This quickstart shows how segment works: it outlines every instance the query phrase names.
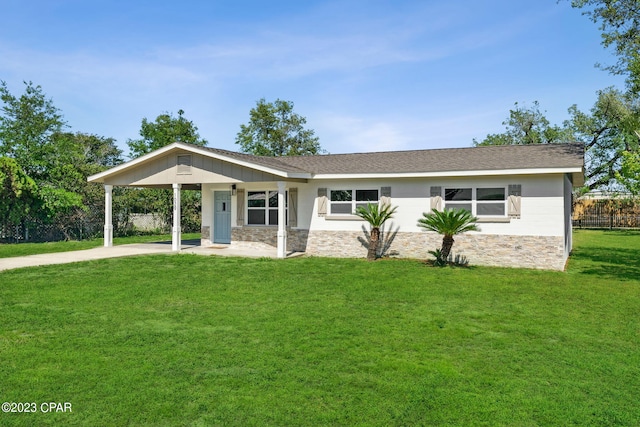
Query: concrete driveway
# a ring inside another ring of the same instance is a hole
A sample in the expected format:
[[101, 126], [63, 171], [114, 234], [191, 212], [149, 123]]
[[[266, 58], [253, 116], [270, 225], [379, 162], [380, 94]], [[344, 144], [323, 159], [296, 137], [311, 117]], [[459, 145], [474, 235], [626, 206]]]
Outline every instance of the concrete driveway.
[[[109, 247], [101, 247], [84, 250], [33, 255], [20, 257], [0, 258], [0, 271], [27, 267], [69, 263], [100, 259], [152, 254], [176, 254], [171, 249], [171, 242], [155, 242], [153, 243], [144, 243], [120, 245]], [[277, 258], [276, 248], [266, 245], [260, 246], [254, 245], [250, 246], [234, 245], [216, 245], [209, 247], [199, 246], [199, 241], [183, 241], [180, 253], [188, 253], [202, 255], [235, 256], [244, 257], [262, 257]], [[289, 254], [293, 256], [298, 254]]]

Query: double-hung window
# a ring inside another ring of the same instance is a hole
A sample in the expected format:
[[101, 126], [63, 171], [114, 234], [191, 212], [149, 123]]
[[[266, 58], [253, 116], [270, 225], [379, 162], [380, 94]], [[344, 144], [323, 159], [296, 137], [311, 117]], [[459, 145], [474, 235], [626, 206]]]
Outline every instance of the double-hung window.
[[506, 216], [506, 193], [504, 187], [495, 187], [493, 188], [476, 188], [476, 216]]
[[[247, 196], [247, 225], [278, 225], [278, 191], [248, 191]], [[285, 194], [285, 203], [287, 203], [288, 198], [288, 194]], [[285, 209], [288, 207], [286, 204]]]
[[506, 216], [506, 191], [504, 187], [480, 187], [478, 188], [445, 188], [445, 209], [464, 209], [479, 217], [487, 216]]
[[349, 215], [354, 213], [357, 207], [363, 206], [364, 208], [369, 203], [378, 203], [379, 197], [379, 189], [336, 189], [334, 190], [330, 190], [330, 215]]
[[472, 196], [473, 188], [445, 188], [445, 209], [456, 210], [466, 210], [472, 213]]

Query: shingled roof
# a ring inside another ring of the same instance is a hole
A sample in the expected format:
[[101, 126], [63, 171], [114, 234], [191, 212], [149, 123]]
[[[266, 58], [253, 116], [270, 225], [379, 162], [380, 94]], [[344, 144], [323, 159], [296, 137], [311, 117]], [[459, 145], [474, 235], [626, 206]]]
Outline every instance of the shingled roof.
[[506, 146], [483, 146], [479, 147], [382, 152], [275, 157], [257, 156], [213, 148], [205, 148], [222, 156], [287, 172], [306, 172], [314, 175], [325, 174], [363, 174], [380, 173], [384, 174], [401, 173], [434, 173], [439, 172], [535, 169], [582, 168], [584, 164], [584, 148], [582, 144], [561, 144], [512, 145]]
[[111, 176], [115, 176], [125, 171], [137, 168], [171, 152], [176, 153], [187, 151], [200, 154], [245, 167], [259, 170], [286, 179], [303, 179], [366, 178], [394, 176], [460, 176], [481, 175], [511, 174], [548, 173], [572, 173], [574, 186], [583, 183], [584, 149], [583, 144], [552, 144], [505, 146], [488, 146], [464, 148], [418, 150], [344, 154], [334, 154], [307, 156], [290, 156], [278, 157], [258, 156], [215, 148], [203, 147], [180, 142], [176, 142], [140, 157], [89, 177], [89, 182], [107, 182]]

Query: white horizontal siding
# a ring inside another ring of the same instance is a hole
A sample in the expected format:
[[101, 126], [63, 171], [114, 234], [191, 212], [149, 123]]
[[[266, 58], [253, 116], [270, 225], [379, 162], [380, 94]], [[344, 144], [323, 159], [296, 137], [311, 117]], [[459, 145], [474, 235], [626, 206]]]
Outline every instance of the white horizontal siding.
[[[484, 177], [471, 180], [466, 178], [453, 178], [438, 180], [427, 180], [420, 178], [410, 178], [390, 180], [369, 179], [361, 180], [352, 180], [312, 181], [308, 183], [289, 182], [287, 188], [298, 187], [298, 229], [337, 231], [362, 231], [363, 226], [368, 230], [368, 223], [358, 220], [332, 220], [317, 215], [317, 188], [338, 189], [379, 189], [386, 186], [391, 186], [391, 203], [398, 208], [394, 218], [386, 224], [386, 228], [404, 232], [420, 232], [424, 231], [416, 225], [423, 213], [430, 210], [429, 190], [431, 186], [452, 187], [479, 187], [506, 186], [519, 183], [522, 187], [522, 214], [520, 219], [512, 219], [507, 223], [480, 223], [480, 234], [511, 235], [563, 236], [565, 219], [564, 184], [564, 175], [526, 176]], [[230, 190], [229, 184], [210, 185], [205, 183], [202, 187], [202, 225], [213, 227], [213, 190]], [[263, 190], [277, 190], [276, 181], [262, 183], [241, 183], [237, 185], [246, 191]], [[232, 196], [232, 226], [236, 226], [236, 209], [246, 209], [236, 205], [236, 198]]]
[[[484, 177], [475, 179], [453, 178], [438, 180], [410, 179], [384, 180], [344, 180], [315, 182], [299, 187], [300, 208], [299, 227], [314, 230], [345, 231], [356, 231], [361, 229], [364, 222], [333, 220], [317, 216], [317, 188], [340, 189], [352, 188], [369, 189], [391, 186], [391, 204], [398, 207], [396, 215], [386, 226], [404, 232], [418, 232], [423, 230], [417, 224], [418, 219], [422, 217], [422, 213], [430, 211], [429, 186], [456, 187], [483, 187], [502, 186], [506, 187], [510, 184], [522, 184], [522, 215], [520, 219], [513, 219], [507, 223], [480, 223], [481, 234], [562, 236], [564, 232], [564, 218], [563, 175], [558, 175], [506, 177]], [[309, 216], [308, 207], [313, 205], [313, 210]]]

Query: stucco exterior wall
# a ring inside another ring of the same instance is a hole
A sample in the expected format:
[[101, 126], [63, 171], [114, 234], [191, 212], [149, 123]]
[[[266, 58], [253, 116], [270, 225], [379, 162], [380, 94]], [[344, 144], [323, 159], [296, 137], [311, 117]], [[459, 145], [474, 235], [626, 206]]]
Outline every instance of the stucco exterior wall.
[[[318, 215], [318, 188], [337, 189], [378, 189], [391, 186], [391, 204], [398, 207], [395, 217], [386, 224], [386, 236], [394, 236], [386, 250], [387, 255], [424, 259], [432, 258], [427, 252], [441, 246], [441, 236], [424, 231], [416, 225], [423, 212], [430, 211], [430, 187], [482, 187], [522, 185], [521, 218], [512, 218], [505, 222], [483, 222], [479, 224], [481, 230], [456, 237], [453, 253], [467, 257], [471, 264], [553, 269], [562, 270], [570, 250], [571, 240], [571, 228], [567, 229], [567, 195], [571, 190], [571, 184], [563, 174], [502, 176], [475, 178], [416, 178], [406, 179], [318, 180], [307, 183], [289, 182], [286, 188], [298, 188], [297, 228], [288, 228], [287, 251], [305, 251], [310, 255], [348, 257], [366, 257], [366, 234], [369, 225], [355, 216], [350, 218]], [[276, 226], [251, 226], [236, 224], [237, 209], [247, 209], [237, 205], [237, 198], [232, 195], [232, 242], [259, 242], [276, 247]], [[215, 190], [230, 191], [230, 184], [213, 185], [202, 184], [202, 212], [203, 244], [210, 244], [213, 233], [213, 194]], [[237, 184], [246, 191], [277, 190], [277, 182]]]
[[430, 211], [430, 199], [429, 194], [431, 186], [452, 187], [481, 187], [504, 186], [511, 184], [520, 184], [522, 188], [522, 216], [517, 219], [512, 219], [508, 222], [484, 222], [480, 224], [481, 234], [560, 236], [564, 234], [564, 215], [565, 211], [564, 198], [565, 193], [564, 178], [563, 174], [539, 176], [503, 176], [476, 178], [443, 178], [439, 179], [429, 178], [396, 179], [392, 180], [315, 181], [307, 186], [306, 191], [299, 191], [300, 211], [305, 207], [313, 207], [312, 211], [300, 216], [298, 223], [299, 227], [314, 230], [341, 231], [358, 231], [364, 222], [356, 220], [332, 220], [331, 215], [321, 216], [317, 215], [317, 188], [338, 189], [352, 188], [357, 189], [378, 189], [384, 186], [391, 186], [391, 204], [399, 208], [390, 223], [402, 232], [417, 232], [421, 231], [417, 224], [418, 219], [422, 217], [422, 213]]

